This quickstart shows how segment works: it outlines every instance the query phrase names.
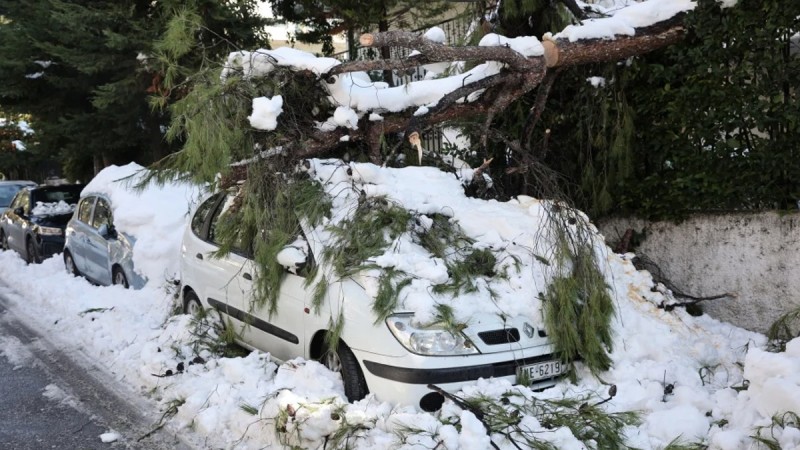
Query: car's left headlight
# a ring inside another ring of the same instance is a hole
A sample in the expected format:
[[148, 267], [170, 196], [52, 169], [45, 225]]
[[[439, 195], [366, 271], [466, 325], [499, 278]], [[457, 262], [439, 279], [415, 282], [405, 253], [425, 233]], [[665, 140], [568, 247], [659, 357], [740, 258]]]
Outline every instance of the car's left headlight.
[[413, 314], [397, 314], [387, 318], [386, 323], [393, 334], [404, 347], [410, 351], [417, 354], [435, 356], [463, 355], [480, 353], [475, 347], [461, 332], [454, 332], [436, 324], [424, 327], [418, 327], [412, 324]]
[[37, 230], [38, 234], [43, 235], [55, 236], [59, 236], [63, 234], [63, 230], [59, 228], [52, 227], [38, 226]]

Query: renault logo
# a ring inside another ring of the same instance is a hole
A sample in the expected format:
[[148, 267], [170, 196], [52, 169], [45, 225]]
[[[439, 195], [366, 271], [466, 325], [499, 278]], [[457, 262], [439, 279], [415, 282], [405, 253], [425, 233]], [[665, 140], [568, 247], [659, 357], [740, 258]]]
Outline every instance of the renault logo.
[[525, 334], [528, 338], [532, 338], [533, 337], [535, 332], [535, 328], [531, 325], [529, 323], [525, 322], [523, 329], [523, 330]]

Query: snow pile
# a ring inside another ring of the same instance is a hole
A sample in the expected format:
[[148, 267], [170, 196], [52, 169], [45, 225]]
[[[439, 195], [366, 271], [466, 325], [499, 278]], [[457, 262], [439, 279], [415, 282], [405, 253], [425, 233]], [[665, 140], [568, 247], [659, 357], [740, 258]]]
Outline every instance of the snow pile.
[[164, 280], [174, 278], [178, 271], [181, 239], [189, 214], [201, 195], [201, 190], [195, 185], [183, 182], [168, 182], [161, 187], [152, 183], [141, 189], [135, 188], [136, 183], [142, 180], [147, 170], [134, 162], [124, 166], [110, 166], [102, 170], [82, 191], [82, 196], [93, 194], [104, 194], [110, 199], [115, 229], [132, 236], [136, 239], [133, 249], [133, 259], [135, 270], [151, 283], [162, 284]]
[[791, 411], [800, 413], [800, 337], [787, 344], [785, 353], [778, 354], [766, 352], [759, 349], [754, 349], [749, 352], [745, 361], [745, 376], [749, 381], [749, 391], [759, 413], [766, 417], [785, 413]]
[[62, 200], [57, 202], [37, 202], [31, 212], [32, 215], [37, 216], [46, 216], [72, 214], [77, 204], [68, 204]]

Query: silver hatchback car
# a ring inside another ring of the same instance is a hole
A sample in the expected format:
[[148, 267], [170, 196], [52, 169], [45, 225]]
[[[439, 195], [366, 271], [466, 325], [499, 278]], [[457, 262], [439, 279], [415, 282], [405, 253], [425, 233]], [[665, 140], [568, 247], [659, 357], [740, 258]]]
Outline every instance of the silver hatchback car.
[[66, 241], [63, 256], [67, 271], [77, 276], [83, 276], [92, 282], [102, 285], [121, 285], [125, 287], [141, 288], [146, 280], [134, 271], [132, 256], [135, 238], [125, 233], [119, 232], [114, 227], [111, 201], [103, 194], [85, 194], [80, 200], [65, 230]]

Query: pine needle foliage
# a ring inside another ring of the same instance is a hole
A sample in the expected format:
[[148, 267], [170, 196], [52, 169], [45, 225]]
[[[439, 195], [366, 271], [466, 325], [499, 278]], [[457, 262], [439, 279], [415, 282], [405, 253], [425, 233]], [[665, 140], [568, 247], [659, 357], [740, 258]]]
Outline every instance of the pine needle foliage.
[[639, 424], [639, 415], [634, 412], [626, 412], [610, 413], [604, 410], [597, 404], [592, 404], [592, 398], [588, 396], [547, 400], [525, 397], [509, 391], [499, 402], [491, 398], [482, 398], [479, 404], [482, 410], [490, 411], [489, 420], [498, 420], [497, 423], [488, 422], [493, 429], [500, 429], [504, 426], [517, 427], [513, 435], [529, 444], [534, 441], [536, 433], [530, 433], [513, 421], [515, 417], [518, 422], [520, 413], [536, 416], [543, 427], [550, 429], [568, 427], [575, 437], [591, 448], [599, 450], [612, 449], [628, 449], [623, 437], [622, 431], [625, 426]]
[[233, 251], [245, 254], [254, 260], [258, 274], [255, 278], [255, 287], [252, 300], [257, 307], [267, 306], [270, 314], [277, 312], [277, 302], [280, 285], [286, 274], [285, 268], [278, 263], [277, 255], [286, 246], [302, 235], [301, 219], [315, 226], [322, 218], [330, 213], [331, 203], [318, 183], [311, 180], [303, 173], [288, 174], [275, 171], [281, 167], [279, 162], [264, 160], [256, 164], [259, 175], [250, 177], [240, 192], [240, 202], [233, 201], [221, 215], [215, 233], [220, 246], [216, 256], [223, 256]]
[[455, 296], [462, 292], [473, 292], [477, 290], [477, 286], [475, 283], [476, 278], [480, 277], [485, 278], [493, 278], [496, 274], [495, 267], [497, 263], [496, 257], [492, 251], [488, 249], [472, 249], [461, 258], [447, 263], [449, 278], [447, 283], [440, 284], [433, 287], [433, 292], [438, 293], [450, 293]]
[[345, 321], [344, 318], [344, 312], [343, 308], [339, 308], [339, 315], [335, 318], [331, 316], [329, 319], [328, 330], [324, 338], [324, 343], [328, 352], [337, 352]]
[[687, 442], [680, 438], [682, 437], [678, 437], [674, 439], [665, 447], [661, 450], [704, 450], [708, 449], [708, 445], [701, 442]]
[[797, 412], [787, 411], [787, 412], [776, 414], [772, 417], [770, 425], [757, 427], [754, 434], [749, 436], [761, 445], [770, 450], [781, 450], [782, 448], [776, 437], [776, 429], [796, 428], [800, 428], [800, 416]]
[[456, 223], [452, 221], [450, 217], [442, 214], [433, 214], [425, 216], [432, 221], [430, 226], [424, 227], [421, 224], [421, 217], [416, 221], [419, 226], [415, 228], [414, 239], [434, 257], [445, 259], [450, 256], [447, 252], [451, 249], [458, 249], [471, 244], [475, 241], [466, 236], [460, 229]]
[[323, 253], [324, 258], [331, 263], [333, 268], [338, 275], [343, 277], [352, 275], [364, 268], [362, 264], [370, 259], [380, 255], [392, 241], [408, 230], [412, 215], [405, 209], [381, 197], [363, 199], [356, 208], [352, 217], [328, 228], [334, 236], [335, 244], [326, 247]]
[[466, 324], [456, 320], [452, 306], [445, 304], [436, 304], [436, 322], [448, 330], [454, 333], [459, 332], [466, 328]]
[[259, 412], [259, 408], [250, 404], [246, 403], [243, 403], [239, 405], [240, 410], [241, 410], [247, 414], [254, 416], [257, 416]]
[[218, 78], [218, 71], [209, 71], [188, 95], [178, 101], [170, 108], [173, 118], [171, 125], [166, 135], [167, 140], [171, 142], [182, 142], [182, 149], [156, 165], [156, 169], [170, 169], [160, 172], [166, 176], [172, 177], [176, 174], [191, 174], [193, 181], [208, 183], [213, 182], [219, 174], [226, 175], [230, 170], [230, 164], [240, 160], [253, 157], [255, 145], [254, 134], [241, 125], [247, 122], [252, 109], [252, 99], [273, 90], [275, 81], [269, 77], [245, 81], [238, 77], [229, 77], [221, 83]]
[[612, 348], [612, 335], [610, 322], [614, 311], [613, 303], [604, 278], [597, 265], [591, 241], [586, 234], [587, 224], [581, 218], [571, 217], [567, 218], [568, 213], [558, 210], [553, 216], [558, 226], [554, 227], [557, 239], [556, 253], [560, 272], [544, 294], [544, 311], [545, 325], [549, 333], [557, 355], [565, 362], [581, 359], [594, 374], [610, 369], [612, 362], [608, 353]]
[[394, 284], [394, 279], [401, 276], [401, 272], [393, 268], [388, 268], [382, 273], [379, 279], [379, 288], [372, 308], [376, 318], [374, 323], [377, 324], [384, 321], [390, 315], [396, 311], [400, 291], [405, 287], [411, 284], [413, 278], [407, 277], [403, 278], [398, 282]]
[[778, 351], [785, 351], [785, 347], [788, 342], [796, 337], [800, 336], [800, 307], [790, 311], [778, 318], [770, 327], [767, 332], [768, 337]]
[[[624, 440], [623, 428], [638, 425], [642, 420], [637, 412], [607, 412], [601, 406], [604, 402], [593, 395], [585, 394], [570, 398], [552, 399], [538, 399], [527, 389], [515, 387], [497, 397], [482, 395], [462, 397], [453, 394], [451, 399], [459, 408], [445, 408], [433, 415], [438, 421], [424, 427], [371, 415], [347, 414], [347, 405], [336, 404], [330, 399], [315, 403], [292, 405], [280, 411], [274, 422], [276, 431], [283, 444], [292, 447], [338, 449], [361, 448], [373, 435], [369, 432], [376, 428], [378, 420], [384, 422], [384, 427], [394, 423], [390, 431], [393, 435], [391, 445], [395, 447], [418, 446], [437, 442], [441, 445], [444, 434], [439, 431], [444, 426], [454, 427], [458, 432], [464, 432], [460, 410], [469, 411], [484, 425], [487, 435], [491, 438], [493, 448], [526, 448], [540, 450], [559, 450], [557, 446], [542, 437], [551, 434], [544, 431], [566, 428], [590, 450], [634, 450]], [[318, 421], [323, 414], [337, 422], [336, 427], [313, 443], [303, 439], [303, 428], [308, 420]], [[543, 429], [531, 429], [529, 422], [523, 420], [527, 415], [536, 418]]]

